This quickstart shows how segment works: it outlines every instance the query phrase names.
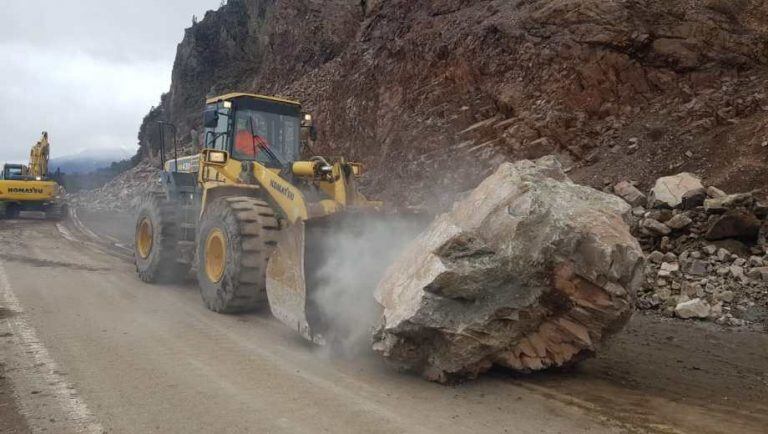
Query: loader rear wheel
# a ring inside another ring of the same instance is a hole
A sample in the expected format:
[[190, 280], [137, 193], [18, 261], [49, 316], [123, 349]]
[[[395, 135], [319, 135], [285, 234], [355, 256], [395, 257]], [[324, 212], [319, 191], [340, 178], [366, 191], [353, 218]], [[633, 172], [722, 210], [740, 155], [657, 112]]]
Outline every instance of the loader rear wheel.
[[150, 193], [141, 198], [138, 208], [134, 247], [134, 254], [137, 271], [141, 280], [147, 283], [164, 283], [182, 280], [189, 270], [188, 266], [178, 262], [177, 248], [179, 229], [176, 204], [166, 198], [165, 194], [159, 193]]
[[210, 310], [222, 313], [234, 313], [252, 310], [262, 305], [266, 300], [266, 267], [269, 257], [277, 243], [279, 224], [272, 209], [266, 202], [251, 197], [228, 197], [215, 200], [208, 208], [202, 217], [198, 234], [198, 258], [197, 275], [203, 301]]

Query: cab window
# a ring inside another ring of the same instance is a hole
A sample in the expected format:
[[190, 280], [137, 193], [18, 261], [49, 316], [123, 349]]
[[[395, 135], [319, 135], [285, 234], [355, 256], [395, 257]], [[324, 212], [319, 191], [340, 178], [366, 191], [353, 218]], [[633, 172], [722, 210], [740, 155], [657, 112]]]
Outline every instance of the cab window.
[[298, 117], [265, 112], [254, 110], [238, 110], [235, 116], [235, 128], [232, 154], [235, 159], [242, 160], [255, 160], [269, 167], [284, 167], [299, 157], [299, 131], [300, 123]]

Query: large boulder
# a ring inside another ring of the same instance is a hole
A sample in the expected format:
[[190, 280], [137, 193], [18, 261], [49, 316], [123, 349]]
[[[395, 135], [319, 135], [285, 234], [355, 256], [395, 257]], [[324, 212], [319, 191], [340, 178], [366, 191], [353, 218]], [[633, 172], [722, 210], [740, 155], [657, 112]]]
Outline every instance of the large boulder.
[[699, 178], [687, 172], [683, 172], [672, 176], [662, 177], [657, 180], [649, 195], [649, 206], [659, 208], [675, 208], [680, 206], [686, 193], [704, 188]]
[[644, 256], [627, 223], [630, 207], [619, 198], [571, 182], [553, 157], [546, 157], [538, 160], [504, 164], [465, 198], [455, 204], [452, 211], [438, 217], [389, 268], [376, 291], [376, 299], [382, 307], [382, 315], [374, 337], [374, 349], [397, 367], [418, 372], [429, 379], [442, 382], [464, 377], [472, 378], [496, 364], [518, 371], [530, 371], [570, 364], [595, 353], [608, 336], [620, 330], [630, 317], [635, 293], [643, 274]]

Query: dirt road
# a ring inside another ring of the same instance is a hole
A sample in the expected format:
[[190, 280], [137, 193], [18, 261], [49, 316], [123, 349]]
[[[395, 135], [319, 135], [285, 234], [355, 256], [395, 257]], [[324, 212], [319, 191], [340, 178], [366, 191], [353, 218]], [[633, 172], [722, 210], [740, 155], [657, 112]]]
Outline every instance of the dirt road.
[[[768, 357], [768, 338], [761, 332], [722, 333], [697, 326], [680, 335], [680, 326], [638, 316], [610, 352], [572, 372], [516, 379], [501, 371], [468, 384], [447, 388], [387, 369], [376, 358], [341, 359], [309, 345], [265, 313], [226, 317], [205, 310], [194, 285], [148, 286], [136, 279], [131, 263], [82, 243], [72, 229], [45, 221], [21, 220], [0, 223], [0, 388], [11, 386], [13, 400], [5, 389], [0, 391], [0, 430], [64, 432], [448, 432], [761, 432], [768, 424]], [[648, 355], [666, 353], [662, 361]]]

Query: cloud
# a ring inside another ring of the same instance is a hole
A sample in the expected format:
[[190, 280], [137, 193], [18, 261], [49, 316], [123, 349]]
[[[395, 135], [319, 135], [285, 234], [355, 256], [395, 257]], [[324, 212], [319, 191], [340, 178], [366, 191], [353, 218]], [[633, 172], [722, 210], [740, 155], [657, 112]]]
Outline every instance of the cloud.
[[12, 44], [0, 44], [0, 57], [9, 60], [0, 65], [0, 77], [17, 77], [0, 84], [6, 103], [0, 105], [0, 131], [6, 132], [5, 139], [16, 141], [3, 146], [3, 156], [7, 159], [25, 158], [28, 148], [38, 139], [41, 130], [48, 130], [51, 135], [53, 155], [66, 155], [90, 148], [109, 147], [135, 147], [137, 130], [142, 117], [170, 83], [170, 69], [162, 62], [141, 61], [122, 63], [101, 59], [76, 51], [55, 51], [28, 45]]
[[86, 0], [75, 2], [31, 0], [22, 2], [3, 2], [4, 11], [0, 19], [0, 90], [4, 100], [0, 107], [0, 161], [25, 161], [29, 149], [39, 138], [41, 131], [46, 130], [50, 133], [53, 157], [74, 154], [86, 150], [123, 147], [135, 150], [139, 125], [151, 106], [158, 104], [161, 93], [168, 91], [176, 45], [182, 40], [184, 28], [190, 26], [192, 14], [202, 17], [205, 10], [217, 7], [221, 0], [109, 1]]

